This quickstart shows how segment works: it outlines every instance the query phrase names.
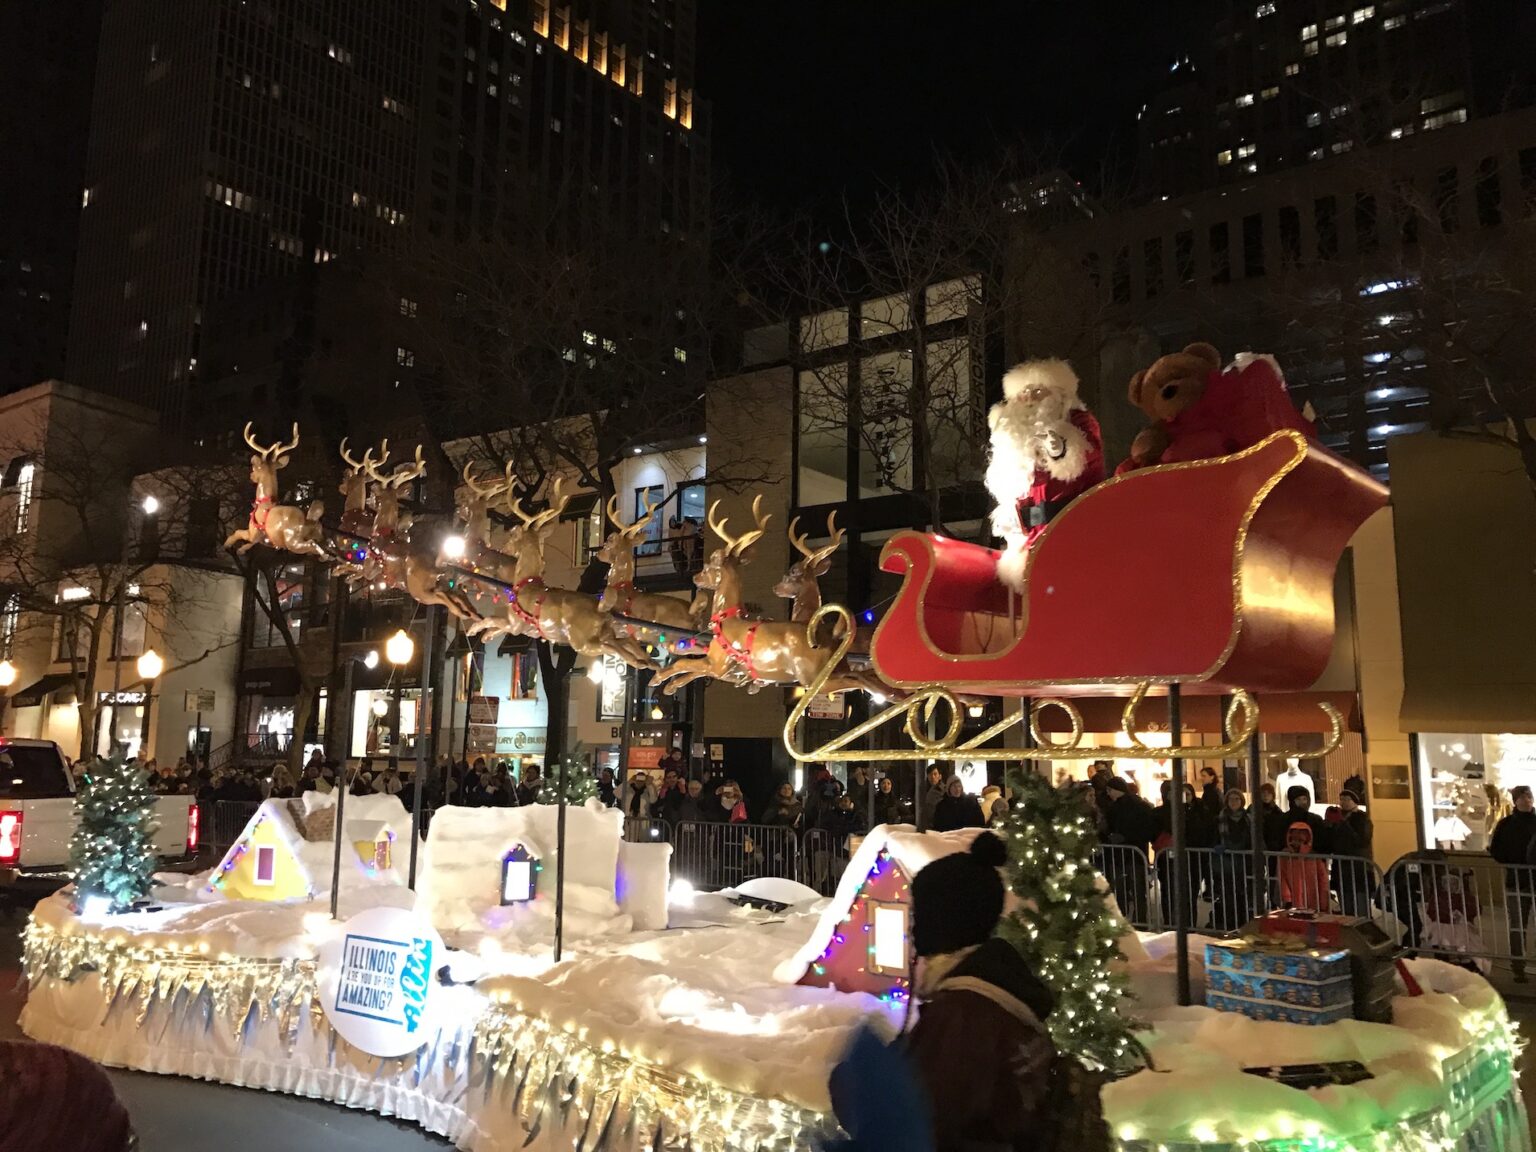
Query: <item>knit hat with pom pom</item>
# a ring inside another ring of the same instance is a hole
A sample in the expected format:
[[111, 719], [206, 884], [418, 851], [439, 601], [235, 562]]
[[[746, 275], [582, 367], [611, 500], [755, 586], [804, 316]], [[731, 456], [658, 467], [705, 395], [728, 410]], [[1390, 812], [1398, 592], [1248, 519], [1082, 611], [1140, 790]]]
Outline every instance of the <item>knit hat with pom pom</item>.
[[913, 942], [917, 956], [939, 955], [981, 944], [990, 937], [1002, 915], [1004, 904], [1004, 883], [999, 870], [1006, 862], [1007, 850], [1003, 841], [991, 832], [981, 832], [966, 852], [949, 854], [930, 863], [916, 874], [911, 885], [913, 905]]

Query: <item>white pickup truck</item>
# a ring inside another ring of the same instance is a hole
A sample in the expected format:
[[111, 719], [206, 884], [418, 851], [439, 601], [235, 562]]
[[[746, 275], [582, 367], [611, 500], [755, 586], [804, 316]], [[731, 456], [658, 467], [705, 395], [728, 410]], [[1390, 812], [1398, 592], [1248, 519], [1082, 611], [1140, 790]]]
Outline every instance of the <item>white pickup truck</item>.
[[[74, 784], [59, 746], [49, 741], [0, 737], [0, 892], [9, 887], [56, 886], [69, 879], [69, 847], [74, 827]], [[199, 813], [194, 796], [159, 796], [155, 801], [154, 850], [162, 863], [185, 862], [195, 856], [199, 840]]]

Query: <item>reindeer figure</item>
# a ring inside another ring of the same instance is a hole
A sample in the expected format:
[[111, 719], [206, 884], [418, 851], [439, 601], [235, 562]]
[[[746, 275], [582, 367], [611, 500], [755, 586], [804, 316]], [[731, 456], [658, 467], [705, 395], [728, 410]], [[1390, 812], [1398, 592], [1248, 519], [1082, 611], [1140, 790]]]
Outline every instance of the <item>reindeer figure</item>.
[[372, 522], [367, 511], [369, 472], [369, 465], [382, 466], [389, 458], [388, 439], [381, 442], [379, 458], [374, 459], [372, 448], [367, 449], [361, 462], [350, 455], [346, 437], [340, 444], [340, 457], [349, 468], [343, 475], [338, 488], [345, 500], [339, 523], [343, 534], [355, 540], [364, 540]]
[[493, 567], [506, 562], [507, 558], [490, 544], [491, 526], [490, 512], [496, 501], [505, 496], [515, 485], [514, 464], [510, 462], [506, 465], [504, 478], [489, 485], [481, 485], [473, 474], [473, 462], [466, 462], [462, 473], [463, 485], [456, 491], [456, 512], [464, 525], [465, 559], [467, 565], [473, 567]]
[[[754, 528], [738, 537], [731, 536], [724, 521], [716, 521], [719, 500], [709, 508], [709, 525], [725, 545], [714, 551], [694, 582], [700, 587], [713, 589], [710, 624], [713, 635], [705, 655], [680, 661], [659, 672], [652, 680], [653, 685], [663, 684], [668, 694], [702, 676], [746, 685], [753, 694], [765, 685], [808, 684], [815, 680], [832, 656], [834, 649], [812, 645], [807, 639], [805, 622], [767, 622], [743, 618], [740, 569], [750, 558], [751, 549], [766, 530], [770, 517], [760, 514], [761, 495], [753, 503]], [[874, 691], [889, 691], [877, 678], [843, 668], [830, 677], [824, 690], [829, 694], [859, 688]]]
[[560, 588], [551, 588], [544, 582], [545, 546], [571, 496], [563, 492], [562, 478], [555, 478], [547, 510], [531, 516], [516, 497], [509, 496], [508, 510], [522, 522], [510, 531], [507, 550], [516, 557], [497, 574], [510, 584], [506, 617], [502, 620], [483, 620], [470, 628], [470, 633], [497, 632], [528, 636], [569, 647], [592, 660], [610, 651], [633, 667], [656, 667], [638, 640], [616, 634], [610, 615], [600, 610], [595, 596]]
[[[636, 567], [635, 550], [642, 544], [654, 508], [648, 501], [644, 513], [626, 528], [619, 516], [617, 496], [612, 496], [606, 506], [607, 516], [617, 530], [606, 538], [596, 553], [597, 558], [609, 565], [607, 584], [599, 599], [599, 610], [659, 624], [655, 631], [675, 630], [692, 631], [704, 626], [703, 613], [709, 601], [701, 592], [691, 604], [667, 595], [637, 590], [634, 585]], [[619, 634], [634, 638], [636, 625], [615, 621]]]
[[481, 616], [463, 591], [445, 586], [444, 575], [436, 567], [436, 550], [412, 539], [409, 519], [400, 512], [400, 491], [426, 471], [421, 449], [418, 445], [413, 462], [398, 467], [388, 475], [381, 475], [376, 464], [368, 464], [365, 470], [374, 484], [375, 514], [369, 548], [369, 563], [377, 562], [378, 577], [391, 587], [401, 589], [420, 604], [440, 604], [460, 619], [479, 620]]
[[257, 488], [248, 526], [231, 534], [225, 541], [224, 548], [243, 542], [236, 552], [242, 555], [258, 544], [267, 543], [276, 549], [324, 558], [329, 556], [319, 521], [324, 511], [323, 503], [316, 499], [306, 512], [298, 507], [275, 504], [280, 491], [276, 473], [288, 464], [292, 453], [299, 441], [298, 423], [293, 425], [291, 442], [285, 444], [278, 442], [264, 448], [253, 438], [252, 425], [249, 421], [244, 427], [244, 439], [252, 450], [250, 479]]
[[828, 514], [827, 527], [829, 543], [818, 549], [808, 547], [808, 534], [797, 534], [798, 517], [791, 521], [788, 532], [789, 541], [802, 556], [801, 560], [795, 562], [773, 588], [775, 596], [793, 601], [790, 617], [792, 623], [807, 624], [822, 605], [818, 581], [830, 569], [830, 557], [838, 550], [847, 532], [835, 527], [835, 511]]

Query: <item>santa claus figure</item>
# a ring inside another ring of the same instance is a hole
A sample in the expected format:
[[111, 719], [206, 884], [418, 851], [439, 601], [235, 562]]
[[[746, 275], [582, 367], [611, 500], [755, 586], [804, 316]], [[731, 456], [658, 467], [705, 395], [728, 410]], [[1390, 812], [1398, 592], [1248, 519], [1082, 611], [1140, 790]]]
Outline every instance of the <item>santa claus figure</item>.
[[993, 531], [1007, 543], [998, 567], [999, 580], [1022, 592], [1027, 551], [1049, 523], [1071, 500], [1105, 478], [1100, 427], [1078, 396], [1078, 378], [1068, 363], [1057, 358], [1023, 362], [1003, 376], [1004, 399], [989, 411], [991, 453], [985, 481], [995, 501]]

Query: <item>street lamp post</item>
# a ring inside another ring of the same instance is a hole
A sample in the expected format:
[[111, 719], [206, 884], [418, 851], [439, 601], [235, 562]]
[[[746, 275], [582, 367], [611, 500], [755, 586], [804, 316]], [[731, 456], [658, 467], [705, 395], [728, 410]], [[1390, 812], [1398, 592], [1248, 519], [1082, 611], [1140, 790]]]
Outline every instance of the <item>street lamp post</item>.
[[3, 734], [5, 707], [9, 693], [17, 678], [18, 674], [16, 667], [9, 659], [0, 659], [0, 734]]
[[[418, 681], [424, 686], [418, 691], [416, 761], [412, 787], [410, 852], [408, 870], [408, 887], [414, 888], [420, 830], [423, 766], [422, 762], [421, 721], [426, 700], [426, 665], [430, 657], [431, 636], [436, 623], [435, 617], [429, 617], [427, 631], [427, 649], [423, 655], [423, 669]], [[398, 763], [401, 725], [399, 671], [415, 657], [415, 643], [405, 629], [400, 629], [386, 641], [386, 655], [396, 669], [395, 702], [395, 728], [392, 758], [398, 768]]]
[[149, 648], [137, 659], [137, 670], [141, 679], [145, 682], [145, 697], [140, 737], [139, 759], [141, 763], [147, 761], [151, 715], [155, 683], [164, 671], [164, 661], [153, 648]]

